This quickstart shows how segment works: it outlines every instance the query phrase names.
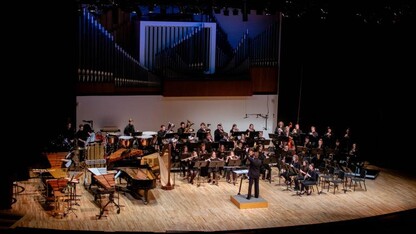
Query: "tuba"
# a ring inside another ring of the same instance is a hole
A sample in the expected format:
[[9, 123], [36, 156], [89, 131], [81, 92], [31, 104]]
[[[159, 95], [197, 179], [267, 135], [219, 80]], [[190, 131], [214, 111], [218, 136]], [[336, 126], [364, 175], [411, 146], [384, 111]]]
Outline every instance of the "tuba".
[[187, 119], [187, 124], [186, 124], [184, 132], [186, 133], [190, 133], [195, 131], [193, 130], [195, 129], [191, 128], [194, 123], [192, 123], [188, 120]]

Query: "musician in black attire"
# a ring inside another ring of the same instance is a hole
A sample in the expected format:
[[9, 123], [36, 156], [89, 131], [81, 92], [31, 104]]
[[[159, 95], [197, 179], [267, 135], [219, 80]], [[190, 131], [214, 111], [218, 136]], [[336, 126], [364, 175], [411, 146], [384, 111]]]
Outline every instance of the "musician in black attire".
[[309, 169], [306, 174], [303, 181], [301, 183], [300, 194], [304, 194], [306, 188], [307, 195], [311, 195], [311, 191], [310, 186], [314, 184], [316, 182], [317, 174], [313, 163], [310, 163], [309, 165]]
[[72, 123], [70, 122], [68, 122], [65, 129], [64, 129], [62, 133], [64, 144], [71, 147], [71, 149], [74, 145], [75, 134], [75, 130], [72, 126]]
[[157, 133], [157, 139], [158, 145], [160, 150], [162, 150], [163, 143], [162, 141], [166, 135], [167, 133], [166, 126], [162, 124], [160, 127], [160, 129]]
[[271, 170], [272, 170], [269, 164], [264, 162], [269, 157], [265, 154], [268, 153], [264, 151], [264, 148], [262, 144], [259, 144], [258, 146], [258, 150], [259, 151], [254, 153], [256, 154], [258, 153], [258, 157], [262, 162], [262, 164], [260, 170], [261, 175], [263, 180], [268, 179], [266, 180], [271, 180]]
[[254, 194], [255, 198], [259, 198], [259, 186], [260, 168], [262, 164], [261, 160], [258, 158], [258, 154], [255, 154], [253, 149], [251, 147], [249, 150], [249, 155], [246, 159], [250, 161], [248, 173], [249, 180], [248, 193], [246, 198], [251, 200], [251, 194], [253, 185], [254, 183]]
[[214, 140], [215, 142], [226, 141], [226, 137], [225, 139], [226, 133], [224, 131], [221, 123], [219, 123], [218, 125], [217, 123], [217, 128], [214, 132]]
[[202, 140], [206, 139], [207, 131], [206, 124], [202, 122], [200, 125], [200, 127], [197, 132], [197, 136], [199, 141], [204, 141]]
[[184, 132], [185, 134], [185, 124], [186, 123], [182, 122], [181, 121], [180, 126], [177, 130], [177, 133], [180, 137]]
[[125, 127], [123, 133], [125, 134], [123, 135], [129, 136], [133, 136], [133, 135], [135, 132], [135, 128], [133, 124], [133, 120], [131, 118], [128, 121], [128, 123]]
[[255, 131], [254, 124], [250, 123], [249, 126], [250, 127], [246, 130], [246, 134], [247, 138], [254, 140], [255, 135]]
[[80, 162], [85, 160], [85, 149], [89, 135], [88, 131], [85, 128], [85, 126], [89, 126], [90, 125], [86, 125], [80, 124], [78, 130], [75, 134], [76, 146], [78, 147], [79, 153], [79, 160]]
[[293, 176], [296, 176], [301, 166], [299, 160], [299, 156], [295, 154], [292, 156], [292, 160], [291, 162], [288, 166], [287, 170], [286, 170], [280, 175], [283, 176], [285, 178], [285, 182], [287, 185], [291, 185]]
[[171, 161], [174, 162], [180, 162], [180, 151], [179, 147], [177, 143], [178, 143], [178, 140], [175, 138], [173, 138], [171, 144]]

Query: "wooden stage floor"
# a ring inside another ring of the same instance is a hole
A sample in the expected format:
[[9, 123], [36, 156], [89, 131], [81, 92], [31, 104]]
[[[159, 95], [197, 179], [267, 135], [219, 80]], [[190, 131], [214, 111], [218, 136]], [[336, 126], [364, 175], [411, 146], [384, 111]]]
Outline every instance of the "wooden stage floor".
[[[286, 186], [281, 179], [281, 185], [274, 167], [273, 182], [260, 181], [260, 197], [267, 201], [267, 207], [263, 208], [239, 209], [229, 198], [237, 194], [240, 186], [228, 183], [222, 178], [218, 185], [203, 183], [199, 186], [190, 184], [183, 180], [179, 173], [173, 173], [175, 181], [175, 187], [171, 190], [161, 190], [159, 183], [155, 189], [150, 190], [150, 200], [147, 205], [128, 194], [118, 193], [120, 198], [115, 200], [121, 205], [120, 213], [116, 212], [116, 207], [110, 203], [104, 217], [97, 219], [100, 210], [95, 202], [92, 194], [84, 188], [82, 181], [77, 187], [78, 205], [71, 206], [75, 208], [63, 218], [53, 217], [52, 207], [46, 205], [40, 191], [41, 185], [39, 178], [32, 178], [27, 181], [21, 181], [17, 184], [25, 188], [23, 192], [15, 195], [16, 201], [10, 210], [2, 210], [0, 213], [14, 215], [20, 218], [3, 231], [11, 233], [15, 231], [32, 232], [49, 232], [66, 231], [123, 232], [225, 232], [232, 233], [280, 230], [304, 232], [310, 227], [317, 230], [330, 229], [334, 233], [344, 230], [361, 230], [356, 224], [360, 222], [371, 225], [378, 222], [389, 221], [388, 215], [415, 210], [416, 206], [416, 176], [410, 176], [395, 170], [378, 168], [369, 164], [369, 168], [381, 170], [376, 179], [366, 179], [367, 192], [359, 187], [354, 191], [343, 192], [341, 188], [333, 194], [333, 188], [329, 192], [323, 188], [324, 193], [318, 194], [316, 190], [309, 196], [297, 196], [294, 191], [285, 191]], [[248, 185], [247, 180], [243, 180], [241, 193], [246, 195]], [[382, 217], [374, 221], [368, 221], [375, 217]], [[331, 225], [341, 223], [342, 225]]]

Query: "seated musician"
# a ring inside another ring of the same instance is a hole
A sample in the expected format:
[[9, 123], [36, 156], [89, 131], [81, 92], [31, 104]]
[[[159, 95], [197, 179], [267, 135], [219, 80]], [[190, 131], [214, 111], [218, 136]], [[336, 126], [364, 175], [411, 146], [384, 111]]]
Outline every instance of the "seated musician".
[[234, 134], [232, 133], [239, 132], [239, 130], [237, 124], [234, 123], [232, 126], [232, 127], [229, 132], [230, 132], [230, 136], [231, 136]]
[[183, 160], [187, 165], [188, 171], [186, 179], [187, 179], [189, 183], [193, 184], [193, 181], [196, 176], [198, 169], [194, 167], [195, 163], [195, 162], [199, 160], [199, 156], [197, 152], [198, 151], [192, 151], [190, 157], [183, 159]]
[[290, 150], [295, 151], [296, 149], [295, 141], [294, 141], [292, 136], [290, 136], [289, 135], [287, 144], [288, 146], [288, 150]]
[[259, 141], [263, 140], [267, 140], [266, 139], [263, 134], [263, 131], [259, 131], [259, 136], [258, 134], [257, 140], [261, 140]]
[[300, 166], [299, 172], [294, 180], [295, 181], [295, 185], [294, 189], [296, 190], [300, 190], [300, 182], [303, 181], [306, 175], [308, 170], [309, 170], [309, 164], [307, 160], [303, 160], [302, 163], [301, 168]]
[[160, 127], [159, 131], [157, 133], [157, 144], [159, 148], [160, 149], [164, 148], [162, 147], [163, 145], [163, 141], [162, 141], [165, 136], [167, 133], [166, 127], [163, 123]]
[[286, 170], [280, 175], [283, 176], [285, 178], [285, 182], [288, 186], [289, 185], [293, 182], [292, 181], [293, 176], [296, 176], [297, 174], [295, 171], [299, 170], [300, 168], [299, 158], [298, 155], [294, 154], [292, 157], [292, 160], [290, 164], [289, 165], [290, 168], [293, 168], [293, 170]]
[[[272, 170], [269, 164], [265, 163], [264, 162], [265, 159], [269, 158], [268, 153], [269, 152], [264, 150], [264, 146], [261, 144], [259, 144], [256, 151], [259, 155], [258, 157], [262, 162], [262, 164], [260, 168], [260, 172], [263, 180], [268, 179], [266, 180], [271, 180], [271, 176]], [[267, 173], [267, 177], [266, 175]]]
[[325, 167], [323, 158], [324, 160], [325, 151], [324, 147], [323, 140], [321, 137], [318, 141], [316, 148], [314, 148], [314, 152], [316, 152], [316, 154], [314, 155], [312, 155], [312, 159], [311, 162], [314, 163], [314, 164], [316, 168]]
[[300, 187], [300, 194], [304, 194], [306, 191], [307, 195], [310, 195], [311, 193], [310, 184], [315, 183], [316, 181], [316, 171], [313, 163], [309, 163], [309, 168]]
[[184, 145], [180, 151], [180, 155], [181, 161], [180, 165], [181, 167], [181, 171], [183, 172], [183, 176], [185, 179], [186, 175], [186, 170], [188, 166], [188, 161], [183, 159], [185, 159], [189, 157], [191, 153], [191, 151], [190, 153], [187, 145]]
[[179, 147], [177, 143], [178, 143], [178, 140], [175, 138], [174, 137], [171, 141], [171, 161], [174, 162], [179, 162], [180, 158], [180, 151]]
[[228, 141], [228, 134], [224, 131], [221, 123], [219, 123], [218, 125], [217, 123], [217, 128], [214, 132], [214, 138], [215, 142]]
[[224, 144], [220, 144], [217, 152], [217, 157], [221, 159], [225, 159], [227, 156], [229, 152], [227, 150], [226, 152], [225, 146]]
[[295, 144], [296, 146], [301, 145], [302, 140], [301, 138], [301, 134], [302, 136], [303, 132], [300, 128], [300, 126], [297, 122], [297, 124], [295, 124], [295, 126], [292, 130], [290, 135], [292, 136], [295, 142]]
[[254, 124], [250, 123], [248, 129], [246, 131], [246, 136], [251, 139], [254, 139], [255, 133], [254, 135], [255, 131]]
[[204, 140], [206, 137], [206, 135], [208, 131], [207, 132], [207, 127], [205, 123], [203, 121], [200, 125], [200, 127], [197, 132], [197, 137], [199, 141], [204, 141]]
[[[232, 172], [232, 168], [228, 168], [225, 173], [226, 175], [226, 181], [229, 183], [231, 183], [231, 175], [229, 174], [232, 174], [232, 178], [234, 185], [236, 181], [236, 177], [237, 177], [235, 173], [230, 173]], [[230, 151], [228, 156], [225, 159], [225, 164], [228, 166], [231, 160], [232, 161], [239, 160], [240, 158], [240, 157], [234, 154], [234, 151]]]
[[[209, 184], [212, 180], [212, 184], [216, 184], [215, 183], [218, 178], [217, 177], [217, 172], [224, 169], [222, 168], [217, 168], [209, 167], [208, 172], [208, 182]], [[211, 157], [206, 160], [207, 161], [211, 162], [216, 161], [224, 161], [221, 159], [217, 158], [216, 150], [211, 152]]]
[[210, 132], [207, 132], [206, 135], [205, 140], [204, 138], [203, 142], [208, 143], [213, 143], [214, 142], [214, 138], [213, 140], [212, 136]]
[[180, 125], [181, 126], [177, 129], [177, 133], [180, 137], [184, 132], [185, 134], [185, 122], [181, 122]]

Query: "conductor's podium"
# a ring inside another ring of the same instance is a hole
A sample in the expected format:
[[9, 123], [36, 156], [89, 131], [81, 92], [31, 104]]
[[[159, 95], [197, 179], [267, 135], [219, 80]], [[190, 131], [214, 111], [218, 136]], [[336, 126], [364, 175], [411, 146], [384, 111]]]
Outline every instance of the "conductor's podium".
[[231, 201], [240, 209], [262, 208], [266, 208], [268, 207], [268, 203], [264, 198], [258, 197], [260, 198], [255, 198], [253, 195], [250, 200], [246, 199], [247, 195], [244, 195], [240, 194], [241, 190], [241, 187], [243, 183], [243, 180], [248, 172], [248, 169], [243, 169], [239, 170], [236, 170], [232, 172], [238, 175], [241, 175], [241, 180], [239, 190], [237, 195], [231, 196], [230, 197]]
[[239, 194], [241, 195], [236, 195], [230, 196], [231, 201], [240, 209], [262, 208], [266, 208], [268, 207], [268, 203], [264, 198], [258, 197], [260, 198], [251, 197], [251, 199], [250, 200], [246, 199], [246, 195], [245, 195]]

